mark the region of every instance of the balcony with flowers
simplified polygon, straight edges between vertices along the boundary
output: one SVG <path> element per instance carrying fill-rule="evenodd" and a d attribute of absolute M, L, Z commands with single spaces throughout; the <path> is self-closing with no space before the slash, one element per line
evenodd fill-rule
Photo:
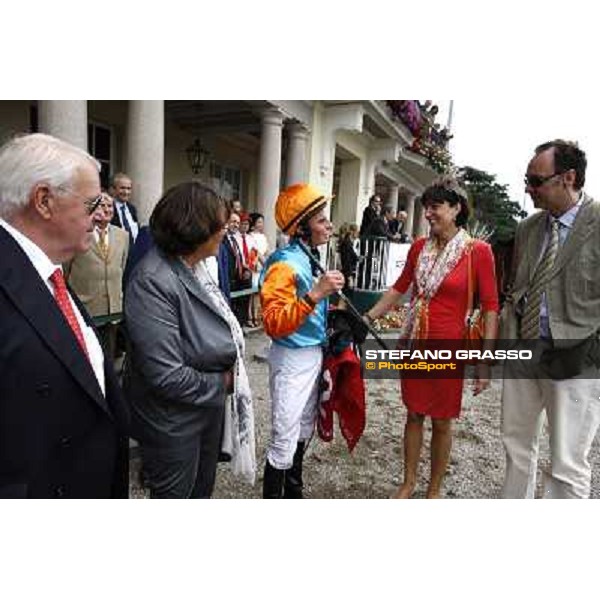
<path fill-rule="evenodd" d="M 432 104 L 429 100 L 422 104 L 417 100 L 387 100 L 386 104 L 390 111 L 393 119 L 400 121 L 409 130 L 413 137 L 412 143 L 405 148 L 413 153 L 426 158 L 432 169 L 441 174 L 450 173 L 453 169 L 452 159 L 448 147 L 448 143 L 452 136 L 446 127 L 442 128 L 435 120 L 439 110 L 437 106 Z"/>

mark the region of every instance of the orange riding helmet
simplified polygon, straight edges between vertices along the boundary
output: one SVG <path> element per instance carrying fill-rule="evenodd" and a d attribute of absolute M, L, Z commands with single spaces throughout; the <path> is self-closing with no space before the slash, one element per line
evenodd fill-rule
<path fill-rule="evenodd" d="M 296 233 L 297 228 L 300 222 L 306 217 L 324 206 L 330 199 L 323 194 L 319 189 L 309 184 L 302 183 L 292 185 L 283 190 L 278 196 L 275 207 L 275 215 L 276 223 L 283 233 L 292 236 Z"/>

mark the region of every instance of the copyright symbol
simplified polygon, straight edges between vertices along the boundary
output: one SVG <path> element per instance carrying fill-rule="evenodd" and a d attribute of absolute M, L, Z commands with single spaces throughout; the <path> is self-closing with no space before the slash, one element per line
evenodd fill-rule
<path fill-rule="evenodd" d="M 374 362 L 367 362 L 366 365 L 366 369 L 371 370 L 375 369 L 375 365 L 376 366 Z"/>

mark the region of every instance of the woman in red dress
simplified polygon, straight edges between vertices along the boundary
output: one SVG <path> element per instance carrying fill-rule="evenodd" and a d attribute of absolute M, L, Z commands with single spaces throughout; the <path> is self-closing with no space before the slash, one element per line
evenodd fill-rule
<path fill-rule="evenodd" d="M 470 237 L 463 228 L 467 221 L 469 212 L 466 194 L 452 177 L 443 177 L 424 191 L 421 200 L 430 228 L 430 237 L 417 239 L 410 248 L 406 264 L 399 279 L 364 316 L 371 321 L 383 315 L 399 302 L 412 283 L 412 294 L 410 306 L 400 337 L 412 341 L 419 339 L 440 340 L 463 340 L 468 306 L 468 291 L 469 253 L 475 290 L 480 302 L 484 323 L 484 349 L 492 348 L 497 335 L 498 298 L 495 280 L 494 258 L 489 244 Z M 459 417 L 463 388 L 462 371 L 458 371 L 458 376 L 451 379 L 429 378 L 401 378 L 402 397 L 408 411 L 404 441 L 404 481 L 397 494 L 396 498 L 409 498 L 414 490 L 417 478 L 417 470 L 423 437 L 424 416 L 430 416 L 432 423 L 431 459 L 431 475 L 426 498 L 439 498 L 450 454 L 452 439 L 452 420 Z M 489 364 L 477 363 L 473 394 L 478 394 L 489 385 Z"/>

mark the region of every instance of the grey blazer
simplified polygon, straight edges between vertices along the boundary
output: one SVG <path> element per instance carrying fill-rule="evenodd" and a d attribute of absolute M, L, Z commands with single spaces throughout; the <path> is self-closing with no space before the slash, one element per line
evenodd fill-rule
<path fill-rule="evenodd" d="M 555 348 L 571 348 L 600 330 L 600 204 L 585 194 L 584 199 L 578 212 L 571 231 L 564 244 L 560 249 L 550 275 L 548 290 L 548 302 L 550 326 Z M 511 289 L 501 313 L 500 338 L 513 339 L 518 337 L 519 317 L 517 313 L 520 301 L 526 293 L 539 258 L 545 233 L 546 211 L 539 211 L 522 221 L 517 228 L 511 278 Z"/>
<path fill-rule="evenodd" d="M 225 394 L 223 373 L 235 365 L 236 349 L 229 326 L 206 295 L 193 274 L 180 260 L 167 257 L 158 248 L 152 248 L 132 274 L 126 290 L 124 311 L 130 344 L 124 378 L 124 388 L 132 409 L 132 436 L 142 442 L 164 444 L 174 437 L 181 439 L 196 434 L 202 426 L 204 407 L 224 405 Z"/>

